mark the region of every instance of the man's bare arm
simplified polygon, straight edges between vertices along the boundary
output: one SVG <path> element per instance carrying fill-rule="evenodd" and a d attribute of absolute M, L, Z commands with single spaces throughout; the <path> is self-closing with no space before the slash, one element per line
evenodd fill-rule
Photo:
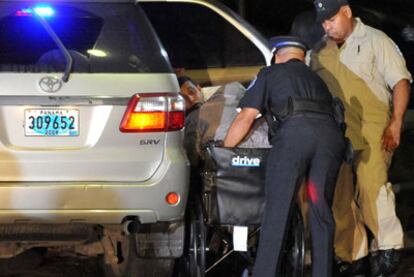
<path fill-rule="evenodd" d="M 234 147 L 239 144 L 249 131 L 256 117 L 259 113 L 258 109 L 250 108 L 243 108 L 241 112 L 237 115 L 230 128 L 224 140 L 224 147 Z"/>
<path fill-rule="evenodd" d="M 384 147 L 387 151 L 391 151 L 395 149 L 399 146 L 402 126 L 405 113 L 406 112 L 410 97 L 410 85 L 408 80 L 402 79 L 394 86 L 393 91 L 393 111 L 391 119 L 387 127 L 384 132 L 382 139 L 382 143 Z"/>

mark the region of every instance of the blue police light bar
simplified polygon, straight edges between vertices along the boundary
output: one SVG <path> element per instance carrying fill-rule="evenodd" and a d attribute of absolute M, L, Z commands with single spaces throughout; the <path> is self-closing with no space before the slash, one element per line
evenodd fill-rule
<path fill-rule="evenodd" d="M 55 12 L 54 9 L 48 6 L 38 6 L 33 8 L 25 8 L 18 11 L 16 13 L 17 16 L 32 16 L 34 11 L 37 15 L 38 15 L 42 17 L 49 17 L 53 16 Z"/>
<path fill-rule="evenodd" d="M 26 8 L 24 9 L 19 10 L 14 14 L 17 16 L 32 16 L 32 10 L 30 8 Z"/>
<path fill-rule="evenodd" d="M 36 14 L 42 17 L 49 17 L 53 16 L 55 12 L 51 7 L 47 6 L 38 6 L 33 9 Z"/>

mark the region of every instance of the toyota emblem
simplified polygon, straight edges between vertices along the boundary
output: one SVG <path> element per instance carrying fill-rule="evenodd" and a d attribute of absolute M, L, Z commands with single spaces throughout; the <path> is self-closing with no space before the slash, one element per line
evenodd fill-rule
<path fill-rule="evenodd" d="M 62 86 L 62 82 L 60 78 L 48 76 L 41 79 L 40 79 L 39 83 L 39 87 L 45 92 L 50 93 L 54 93 L 58 91 Z"/>

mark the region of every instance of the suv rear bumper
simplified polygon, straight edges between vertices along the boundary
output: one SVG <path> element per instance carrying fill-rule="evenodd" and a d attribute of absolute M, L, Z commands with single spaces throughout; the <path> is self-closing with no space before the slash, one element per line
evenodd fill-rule
<path fill-rule="evenodd" d="M 136 216 L 141 223 L 154 223 L 160 221 L 171 221 L 183 218 L 188 194 L 188 166 L 185 160 L 179 161 L 164 161 L 155 175 L 149 181 L 136 183 L 96 182 L 78 183 L 0 183 L 0 223 L 16 223 L 20 222 L 35 223 L 78 223 L 120 224 L 128 216 Z M 174 206 L 167 204 L 165 197 L 170 192 L 176 192 L 181 196 L 178 204 Z M 173 174 L 178 172 L 182 174 Z"/>

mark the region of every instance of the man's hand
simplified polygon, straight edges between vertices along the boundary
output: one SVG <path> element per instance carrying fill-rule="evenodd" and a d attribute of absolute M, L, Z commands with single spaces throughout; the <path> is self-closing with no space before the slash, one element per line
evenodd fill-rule
<path fill-rule="evenodd" d="M 391 119 L 387 127 L 384 131 L 382 138 L 382 143 L 385 150 L 389 151 L 393 151 L 399 146 L 403 119 L 407 108 L 410 96 L 410 84 L 408 80 L 402 79 L 394 86 L 393 91 L 393 111 Z"/>
<path fill-rule="evenodd" d="M 234 147 L 239 144 L 249 131 L 256 117 L 259 113 L 259 110 L 252 108 L 243 108 L 241 112 L 237 115 L 232 124 L 224 140 L 224 147 Z"/>
<path fill-rule="evenodd" d="M 392 119 L 384 131 L 382 138 L 382 144 L 385 150 L 389 151 L 393 151 L 394 150 L 399 146 L 400 142 L 401 132 L 402 126 L 402 122 L 403 121 L 399 120 Z"/>

